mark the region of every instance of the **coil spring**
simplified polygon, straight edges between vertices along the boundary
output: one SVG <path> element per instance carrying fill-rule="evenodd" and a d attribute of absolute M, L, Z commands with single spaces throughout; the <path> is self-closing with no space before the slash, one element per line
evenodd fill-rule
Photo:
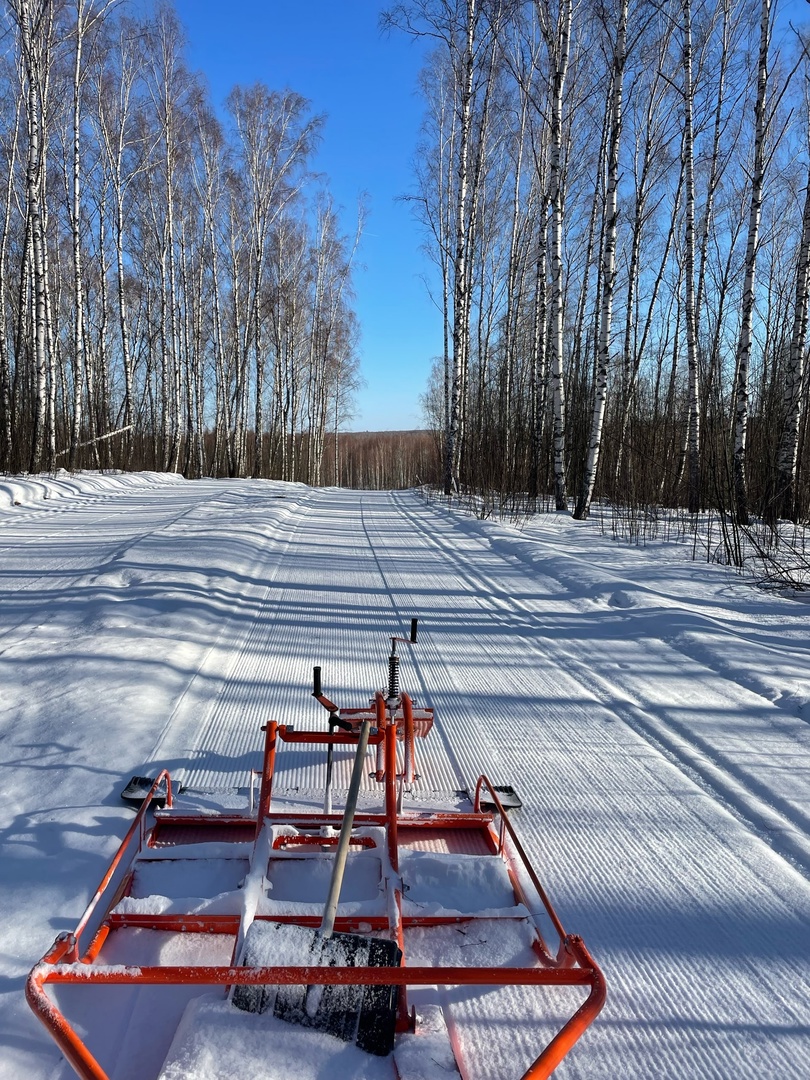
<path fill-rule="evenodd" d="M 399 656 L 393 651 L 389 657 L 389 674 L 388 695 L 389 699 L 398 698 L 400 693 L 399 684 Z"/>

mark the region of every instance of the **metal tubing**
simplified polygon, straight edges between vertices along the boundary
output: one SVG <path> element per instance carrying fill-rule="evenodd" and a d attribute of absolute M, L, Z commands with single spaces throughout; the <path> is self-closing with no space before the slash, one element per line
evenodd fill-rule
<path fill-rule="evenodd" d="M 388 717 L 386 703 L 382 693 L 378 691 L 375 695 L 374 704 L 377 728 L 378 732 L 375 779 L 379 782 L 383 781 L 385 773 L 384 757 L 385 753 L 383 745 L 388 724 Z"/>
<path fill-rule="evenodd" d="M 396 759 L 396 725 L 392 724 L 385 730 L 384 792 L 385 800 L 387 845 L 390 865 L 394 874 L 393 893 L 396 910 L 396 923 L 393 927 L 402 956 L 403 966 L 407 963 L 404 942 L 404 932 L 402 912 L 402 893 L 399 875 L 398 842 L 398 815 L 396 782 L 397 778 Z M 409 1013 L 406 988 L 403 984 L 397 1002 L 397 1031 L 411 1030 L 412 1024 Z"/>
<path fill-rule="evenodd" d="M 326 902 L 320 929 L 321 935 L 325 938 L 329 938 L 333 932 L 336 913 L 349 847 L 353 822 L 362 776 L 370 729 L 370 722 L 365 720 L 360 731 L 341 829 Z"/>
<path fill-rule="evenodd" d="M 606 998 L 606 984 L 603 974 L 591 957 L 581 938 L 571 934 L 565 943 L 580 967 L 576 968 L 557 968 L 557 974 L 589 969 L 591 976 L 591 991 L 587 999 L 548 1044 L 541 1054 L 524 1074 L 521 1080 L 546 1080 L 603 1008 Z"/>
<path fill-rule="evenodd" d="M 201 965 L 197 966 L 145 966 L 137 967 L 61 964 L 39 963 L 29 975 L 29 981 L 40 987 L 44 984 L 117 985 L 251 985 L 275 984 L 284 985 L 308 984 L 331 985 L 466 985 L 507 986 L 599 986 L 598 969 L 568 968 L 423 966 L 402 967 L 329 966 L 307 965 L 254 967 Z"/>
<path fill-rule="evenodd" d="M 171 808 L 172 802 L 171 778 L 167 770 L 162 770 L 154 782 L 136 815 L 135 819 L 120 845 L 117 852 L 74 931 L 71 953 L 71 960 L 79 960 L 81 936 L 121 862 L 124 854 L 137 831 L 139 834 L 139 850 L 142 844 L 143 834 L 143 824 L 146 813 L 161 781 L 165 778 L 167 783 L 166 805 Z"/>
<path fill-rule="evenodd" d="M 45 1026 L 76 1073 L 84 1080 L 108 1080 L 108 1076 L 61 1012 L 51 1001 L 44 992 L 43 983 L 50 980 L 41 976 L 42 971 L 48 972 L 48 965 L 42 963 L 32 971 L 27 980 L 25 990 L 27 1001 L 37 1017 Z"/>
<path fill-rule="evenodd" d="M 339 714 L 340 710 L 336 704 L 323 694 L 313 695 L 320 704 L 329 712 Z"/>
<path fill-rule="evenodd" d="M 406 822 L 409 829 L 481 827 L 491 846 L 504 857 L 518 900 L 523 892 L 519 874 L 525 871 L 561 940 L 556 961 L 542 948 L 541 967 L 508 968 L 404 966 L 394 968 L 295 966 L 253 968 L 205 966 L 111 967 L 94 962 L 112 927 L 152 925 L 156 928 L 229 933 L 238 922 L 233 916 L 115 915 L 102 923 L 80 964 L 80 940 L 137 832 L 140 851 L 144 841 L 146 812 L 164 777 L 167 782 L 167 807 L 172 807 L 171 779 L 164 769 L 153 785 L 74 933 L 61 935 L 26 980 L 26 996 L 37 1017 L 47 1027 L 68 1061 L 84 1080 L 108 1080 L 107 1075 L 45 990 L 46 984 L 98 985 L 395 985 L 401 987 L 397 1031 L 408 1030 L 406 987 L 431 985 L 530 986 L 588 987 L 588 996 L 523 1075 L 522 1080 L 546 1080 L 602 1009 L 606 998 L 605 978 L 579 937 L 566 934 L 489 779 L 484 774 L 477 781 L 473 814 L 439 813 Z M 257 829 L 269 815 L 278 740 L 293 742 L 357 746 L 329 896 L 319 928 L 327 937 L 336 929 L 352 929 L 356 920 L 335 915 L 354 822 L 385 824 L 389 857 L 394 874 L 395 925 L 391 925 L 402 947 L 404 926 L 426 926 L 465 921 L 468 917 L 402 917 L 398 870 L 397 757 L 398 720 L 389 715 L 383 694 L 378 692 L 357 734 L 334 734 L 330 723 L 330 735 L 295 731 L 272 722 L 263 728 L 266 733 Z M 355 814 L 367 744 L 377 746 L 377 777 L 384 782 L 384 814 Z M 415 775 L 413 702 L 407 695 L 401 695 L 406 777 Z M 500 837 L 494 826 L 494 815 L 480 811 L 481 795 L 484 788 L 490 792 L 499 820 Z M 277 920 L 317 926 L 317 916 L 282 916 Z M 308 823 L 340 822 L 340 815 L 306 815 Z M 272 820 L 296 822 L 301 814 L 274 815 Z M 167 815 L 169 824 L 182 824 L 187 817 Z M 371 722 L 377 723 L 377 734 L 370 736 Z M 320 704 L 332 705 L 321 695 Z"/>
<path fill-rule="evenodd" d="M 78 1074 L 85 1080 L 108 1080 L 106 1074 L 59 1010 L 45 994 L 44 984 L 119 985 L 397 985 L 507 985 L 592 986 L 589 997 L 528 1070 L 521 1080 L 544 1080 L 599 1012 L 605 1000 L 604 980 L 598 967 L 549 970 L 534 968 L 404 967 L 324 967 L 318 966 L 249 968 L 230 966 L 111 968 L 41 962 L 30 974 L 26 986 L 26 996 L 34 1012 L 48 1029 Z M 581 963 L 593 963 L 580 938 L 570 938 L 570 946 Z"/>
<path fill-rule="evenodd" d="M 415 776 L 415 742 L 413 708 L 412 698 L 404 692 L 401 696 L 401 701 L 404 719 L 404 767 L 403 771 L 405 783 L 413 784 Z"/>
<path fill-rule="evenodd" d="M 331 788 L 333 765 L 334 743 L 330 741 L 328 744 L 327 754 L 324 799 L 323 809 L 325 814 L 331 814 L 332 810 L 331 795 Z M 329 735 L 334 734 L 336 725 L 333 718 L 334 714 L 330 713 L 329 722 Z"/>
<path fill-rule="evenodd" d="M 185 914 L 163 914 L 128 913 L 124 914 L 112 914 L 109 918 L 109 929 L 136 928 L 166 931 L 227 934 L 235 935 L 239 928 L 239 915 L 225 915 L 193 916 Z M 422 927 L 453 926 L 474 921 L 475 917 L 467 914 L 445 916 L 437 915 L 417 916 L 403 915 L 401 921 L 403 928 Z M 356 930 L 361 924 L 374 930 L 390 930 L 390 922 L 387 916 L 362 915 L 358 916 L 336 916 L 335 929 L 339 931 Z M 321 916 L 296 913 L 285 914 L 276 913 L 271 916 L 257 916 L 256 921 L 272 921 L 278 923 L 293 923 L 297 925 L 319 929 Z M 97 951 L 95 943 L 82 960 L 93 960 Z M 544 953 L 539 959 L 551 970 Z M 518 923 L 523 918 L 517 915 L 512 918 Z"/>
<path fill-rule="evenodd" d="M 396 772 L 396 727 L 392 725 L 386 729 L 384 779 L 386 825 L 389 860 L 395 874 L 399 872 L 398 852 Z"/>
<path fill-rule="evenodd" d="M 545 909 L 555 928 L 561 941 L 565 940 L 567 936 L 547 894 L 532 867 L 524 850 L 492 784 L 486 776 L 482 774 L 479 778 L 476 787 L 474 807 L 479 810 L 481 790 L 485 784 L 501 817 L 502 823 L 532 882 Z"/>
<path fill-rule="evenodd" d="M 265 743 L 263 760 L 262 779 L 257 817 L 256 832 L 257 839 L 261 830 L 264 819 L 268 816 L 272 795 L 272 786 L 277 745 L 277 735 L 283 738 L 284 728 L 280 728 L 276 721 L 272 721 L 264 727 L 265 735 Z"/>

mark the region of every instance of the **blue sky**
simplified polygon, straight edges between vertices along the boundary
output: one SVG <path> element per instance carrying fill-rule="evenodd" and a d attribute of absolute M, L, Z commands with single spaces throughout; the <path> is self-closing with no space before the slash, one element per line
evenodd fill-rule
<path fill-rule="evenodd" d="M 311 100 L 314 112 L 327 114 L 324 138 L 314 166 L 328 175 L 330 189 L 344 210 L 344 231 L 353 234 L 358 196 L 368 193 L 370 210 L 359 258 L 364 267 L 355 275 L 355 308 L 361 324 L 361 368 L 367 386 L 358 393 L 354 420 L 345 426 L 352 430 L 407 429 L 424 426 L 418 397 L 424 392 L 433 357 L 442 353 L 441 319 L 422 278 L 432 273 L 432 264 L 420 249 L 422 234 L 407 204 L 396 200 L 413 189 L 412 168 L 423 106 L 417 92 L 417 76 L 425 54 L 422 45 L 399 33 L 383 36 L 377 27 L 383 0 L 235 0 L 173 0 L 189 38 L 189 64 L 206 75 L 214 104 L 220 107 L 233 85 L 263 82 L 273 89 L 291 88 Z"/>

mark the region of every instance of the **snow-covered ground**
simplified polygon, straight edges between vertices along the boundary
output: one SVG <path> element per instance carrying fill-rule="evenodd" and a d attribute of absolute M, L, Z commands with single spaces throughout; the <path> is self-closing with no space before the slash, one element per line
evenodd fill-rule
<path fill-rule="evenodd" d="M 627 547 L 567 518 L 544 515 L 521 532 L 457 516 L 410 493 L 361 493 L 252 481 L 186 481 L 166 475 L 63 476 L 0 483 L 0 1080 L 64 1077 L 58 1052 L 24 1003 L 24 976 L 59 931 L 73 928 L 132 817 L 118 796 L 127 779 L 164 765 L 191 786 L 240 786 L 260 759 L 260 725 L 269 719 L 322 726 L 324 716 L 310 697 L 312 665 L 323 668 L 324 690 L 344 706 L 360 704 L 385 680 L 388 638 L 420 616 L 420 644 L 403 658 L 403 686 L 437 713 L 420 761 L 423 788 L 450 791 L 470 786 L 483 767 L 495 783 L 515 786 L 524 804 L 513 819 L 568 930 L 581 934 L 608 977 L 607 1008 L 555 1074 L 566 1078 L 805 1078 L 810 1070 L 810 610 L 805 604 L 760 593 L 723 568 L 692 562 L 678 546 Z"/>

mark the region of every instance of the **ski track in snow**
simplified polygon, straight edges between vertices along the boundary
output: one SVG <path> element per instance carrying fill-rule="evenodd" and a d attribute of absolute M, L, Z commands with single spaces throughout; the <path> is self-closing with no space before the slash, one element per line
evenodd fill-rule
<path fill-rule="evenodd" d="M 0 756 L 5 797 L 0 820 L 0 1078 L 61 1076 L 57 1053 L 22 1001 L 24 975 L 58 931 L 74 925 L 130 819 L 116 798 L 129 775 L 167 765 L 178 780 L 193 787 L 243 787 L 260 760 L 261 725 L 271 720 L 322 728 L 327 716 L 310 697 L 313 664 L 322 666 L 325 693 L 343 707 L 361 705 L 385 682 L 391 635 L 406 635 L 411 616 L 420 617 L 419 644 L 400 646 L 402 688 L 437 711 L 434 731 L 417 745 L 417 793 L 471 788 L 481 770 L 496 784 L 513 784 L 524 802 L 514 821 L 568 930 L 581 934 L 606 973 L 609 997 L 604 1012 L 555 1074 L 564 1078 L 806 1077 L 810 1052 L 810 686 L 805 608 L 718 578 L 715 568 L 689 564 L 665 547 L 654 553 L 625 549 L 590 529 L 541 520 L 534 534 L 469 520 L 407 493 L 350 492 L 253 481 L 183 481 L 144 476 L 68 493 L 58 502 L 0 510 Z M 514 1027 L 514 1069 L 497 1062 L 477 1080 L 506 1080 L 532 1059 L 555 1002 L 532 1002 L 537 1027 Z M 288 788 L 317 796 L 326 772 L 315 753 L 291 751 L 281 773 Z M 462 1038 L 487 1044 L 487 1028 L 468 1025 L 483 1006 L 470 989 L 453 992 Z M 504 1024 L 518 1004 L 506 994 L 486 1007 L 489 1024 Z M 336 753 L 335 788 L 346 788 L 352 754 Z"/>
<path fill-rule="evenodd" d="M 617 662 L 613 655 L 614 641 L 610 639 L 606 648 L 594 637 L 589 642 L 587 661 L 567 644 L 546 614 L 533 611 L 531 602 L 516 598 L 522 587 L 520 569 L 514 576 L 512 594 L 505 589 L 503 573 L 472 573 L 456 555 L 451 545 L 443 545 L 432 530 L 433 544 L 467 583 L 471 591 L 490 596 L 493 615 L 500 623 L 524 617 L 518 628 L 525 650 L 536 653 L 543 661 L 552 657 L 561 670 L 576 678 L 581 687 L 700 780 L 735 811 L 762 832 L 810 878 L 810 804 L 807 800 L 807 773 L 796 767 L 793 779 L 780 773 L 775 786 L 761 773 L 766 755 L 782 764 L 798 757 L 810 763 L 810 728 L 801 717 L 788 719 L 768 698 L 741 688 L 729 677 L 730 665 L 707 667 L 705 656 L 683 648 L 679 640 L 644 638 L 644 666 L 628 660 Z M 755 720 L 758 730 L 757 755 L 752 757 L 749 744 L 737 748 L 734 736 L 705 724 L 704 716 L 729 712 L 732 704 Z M 649 666 L 665 677 L 650 679 Z M 732 644 L 737 635 L 723 634 Z M 539 582 L 552 590 L 554 582 Z M 795 786 L 795 800 L 789 796 Z"/>
<path fill-rule="evenodd" d="M 479 632 L 491 658 L 495 641 L 506 639 L 497 673 L 508 671 L 517 657 L 525 667 L 494 690 L 492 667 L 481 662 L 484 677 L 470 687 L 485 714 L 476 726 L 456 729 L 450 737 L 469 749 L 470 762 L 493 760 L 490 731 L 503 734 L 496 782 L 516 775 L 534 797 L 539 829 L 532 821 L 530 846 L 541 859 L 560 827 L 550 828 L 555 812 L 563 814 L 566 848 L 548 869 L 563 876 L 552 886 L 552 897 L 571 897 L 571 911 L 587 913 L 570 920 L 592 942 L 591 923 L 601 920 L 608 896 L 628 923 L 620 945 L 638 963 L 646 949 L 658 960 L 660 983 L 619 1020 L 626 997 L 623 976 L 602 954 L 611 991 L 607 1013 L 632 1028 L 632 1039 L 650 1040 L 647 1075 L 677 1075 L 684 1061 L 695 1055 L 694 1075 L 805 1075 L 807 1048 L 807 890 L 785 866 L 787 890 L 773 888 L 773 868 L 780 862 L 748 828 L 735 829 L 725 808 L 771 831 L 767 839 L 796 859 L 808 875 L 806 818 L 808 770 L 806 727 L 799 719 L 790 724 L 773 706 L 676 654 L 648 660 L 657 643 L 626 631 L 601 641 L 598 632 L 587 638 L 587 654 L 576 651 L 557 619 L 573 630 L 579 606 L 555 598 L 551 619 L 543 597 L 560 597 L 559 583 L 527 572 L 524 564 L 505 559 L 469 525 L 467 546 L 458 544 L 457 522 L 397 497 L 422 545 L 432 546 L 444 561 L 446 589 L 489 609 L 489 627 Z M 775 1016 L 772 1039 L 763 1039 L 753 1002 L 765 940 L 781 958 L 784 940 L 792 941 L 784 959 L 774 960 L 767 1015 Z M 591 1060 L 576 1054 L 560 1068 L 560 1075 L 645 1075 L 627 1062 L 595 1048 Z M 747 728 L 749 767 L 724 771 L 725 725 L 711 722 L 714 714 Z M 719 944 L 744 961 L 738 978 L 710 979 L 711 995 L 700 989 Z M 795 784 L 779 770 L 757 778 L 756 767 L 778 757 L 790 762 Z M 465 677 L 473 676 L 480 649 L 466 638 Z M 710 802 L 689 782 L 694 771 L 714 788 Z M 762 712 L 772 721 L 771 745 L 761 750 Z M 709 1034 L 723 1046 L 716 1061 L 701 1047 Z M 700 824 L 700 840 L 691 856 L 684 839 Z M 704 738 L 682 739 L 692 723 L 708 730 Z M 521 735 L 512 740 L 503 716 L 508 709 Z M 632 744 L 640 736 L 655 753 L 642 755 Z M 628 699 L 628 686 L 639 692 L 647 711 Z M 684 949 L 683 962 L 673 964 L 665 953 Z M 702 1024 L 696 1025 L 691 1014 L 702 997 Z M 452 702 L 441 702 L 440 715 L 453 719 Z M 748 934 L 757 941 L 757 957 L 748 956 Z M 795 787 L 796 799 L 784 798 L 778 787 Z M 788 810 L 787 823 L 770 810 L 774 805 Z M 519 683 L 524 691 L 515 702 L 509 689 Z M 731 900 L 730 920 L 723 920 L 723 903 Z M 752 791 L 738 784 L 735 774 L 745 776 Z M 653 1012 L 638 1025 L 639 1008 Z M 533 698 L 539 704 L 533 715 L 526 707 Z M 559 709 L 568 687 L 569 706 Z M 679 738 L 690 752 L 677 752 Z"/>

